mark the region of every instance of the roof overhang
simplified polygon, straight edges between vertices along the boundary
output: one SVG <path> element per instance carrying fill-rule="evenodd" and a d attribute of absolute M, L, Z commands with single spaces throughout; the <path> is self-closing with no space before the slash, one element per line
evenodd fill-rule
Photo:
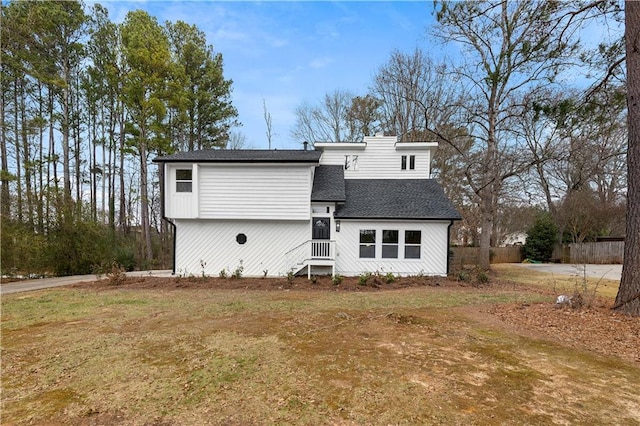
<path fill-rule="evenodd" d="M 339 150 L 364 150 L 368 144 L 365 142 L 323 142 L 321 143 L 315 143 L 314 146 L 316 149 L 322 151 L 327 148 Z"/>
<path fill-rule="evenodd" d="M 395 145 L 396 150 L 434 150 L 438 148 L 438 142 L 396 142 Z"/>

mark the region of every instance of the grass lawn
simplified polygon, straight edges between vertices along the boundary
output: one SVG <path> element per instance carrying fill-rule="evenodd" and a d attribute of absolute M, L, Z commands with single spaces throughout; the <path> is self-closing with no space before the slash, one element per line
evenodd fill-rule
<path fill-rule="evenodd" d="M 158 289 L 71 287 L 2 296 L 2 424 L 200 425 L 299 424 L 377 425 L 400 424 L 600 424 L 637 425 L 640 420 L 640 363 L 607 356 L 501 325 L 485 311 L 493 306 L 526 306 L 540 303 L 553 304 L 553 295 L 513 285 L 474 287 L 449 286 L 446 281 L 440 285 L 373 291 L 209 289 Z M 514 279 L 515 271 L 498 271 Z M 530 279 L 531 271 L 519 270 Z"/>

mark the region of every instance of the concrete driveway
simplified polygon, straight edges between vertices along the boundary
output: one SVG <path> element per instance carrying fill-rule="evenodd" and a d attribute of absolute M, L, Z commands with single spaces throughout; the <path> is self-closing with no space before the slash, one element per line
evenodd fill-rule
<path fill-rule="evenodd" d="M 521 267 L 543 272 L 559 275 L 577 276 L 581 277 L 586 272 L 587 277 L 599 279 L 601 278 L 619 281 L 621 279 L 622 265 L 618 264 L 609 264 L 605 265 L 595 264 L 533 264 L 521 263 L 519 264 L 515 264 Z"/>
<path fill-rule="evenodd" d="M 0 284 L 0 295 L 22 292 L 37 290 L 68 285 L 83 282 L 91 282 L 106 278 L 103 274 L 100 278 L 96 275 L 81 275 L 39 279 L 34 279 Z M 152 271 L 139 271 L 127 272 L 126 275 L 134 277 L 139 276 L 170 277 L 173 271 L 169 270 L 154 270 Z"/>

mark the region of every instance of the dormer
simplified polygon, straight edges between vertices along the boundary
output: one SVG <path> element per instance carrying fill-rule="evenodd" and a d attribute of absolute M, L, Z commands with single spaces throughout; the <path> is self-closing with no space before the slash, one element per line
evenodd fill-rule
<path fill-rule="evenodd" d="M 365 137 L 363 142 L 351 143 L 315 143 L 316 150 L 323 152 L 320 161 L 320 165 L 343 165 L 345 179 L 430 179 L 430 166 L 433 154 L 438 145 L 434 142 L 398 142 L 396 136 L 387 136 L 377 135 Z"/>

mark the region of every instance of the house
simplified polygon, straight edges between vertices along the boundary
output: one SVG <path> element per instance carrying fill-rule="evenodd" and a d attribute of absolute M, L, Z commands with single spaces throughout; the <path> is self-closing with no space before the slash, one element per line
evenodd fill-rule
<path fill-rule="evenodd" d="M 223 270 L 231 273 L 241 266 L 245 276 L 282 276 L 290 273 L 358 275 L 364 272 L 377 272 L 405 275 L 446 275 L 448 270 L 449 232 L 452 222 L 461 218 L 437 182 L 430 178 L 430 163 L 437 144 L 425 142 L 401 143 L 396 138 L 376 135 L 355 143 L 317 143 L 314 150 L 202 150 L 158 157 L 152 160 L 160 165 L 163 215 L 175 228 L 174 273 L 217 276 Z"/>

